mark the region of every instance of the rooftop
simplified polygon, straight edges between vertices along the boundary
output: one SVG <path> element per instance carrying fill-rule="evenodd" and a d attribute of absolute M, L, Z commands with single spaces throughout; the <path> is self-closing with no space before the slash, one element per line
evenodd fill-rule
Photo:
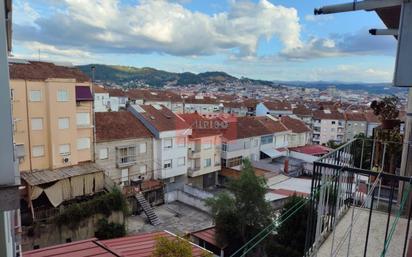
<path fill-rule="evenodd" d="M 344 120 L 344 116 L 343 113 L 333 109 L 325 109 L 323 110 L 317 110 L 313 112 L 314 119 L 325 120 Z"/>
<path fill-rule="evenodd" d="M 160 132 L 165 131 L 179 130 L 190 129 L 190 126 L 181 118 L 174 113 L 169 109 L 163 105 L 140 105 L 138 106 L 134 106 L 142 116 L 144 116 L 145 120 L 153 126 Z"/>
<path fill-rule="evenodd" d="M 301 133 L 310 132 L 311 130 L 303 121 L 299 119 L 295 119 L 288 116 L 283 116 L 280 118 L 283 125 L 289 130 L 290 130 L 294 133 Z"/>
<path fill-rule="evenodd" d="M 49 79 L 55 78 L 64 79 L 74 79 L 78 82 L 86 82 L 91 81 L 89 77 L 78 69 L 74 67 L 60 66 L 53 63 L 34 61 L 27 61 L 29 62 L 15 63 L 10 63 L 9 66 L 10 75 L 10 79 L 36 80 L 43 81 Z"/>
<path fill-rule="evenodd" d="M 264 105 L 270 110 L 278 110 L 276 111 L 284 110 L 282 111 L 288 110 L 292 110 L 291 104 L 287 102 L 278 101 L 274 101 L 272 102 L 264 102 Z"/>
<path fill-rule="evenodd" d="M 144 126 L 142 122 L 138 119 L 131 113 L 127 111 L 122 111 L 118 112 L 95 112 L 96 126 L 96 143 L 117 140 L 123 140 L 137 138 L 149 138 L 153 137 L 150 131 Z"/>

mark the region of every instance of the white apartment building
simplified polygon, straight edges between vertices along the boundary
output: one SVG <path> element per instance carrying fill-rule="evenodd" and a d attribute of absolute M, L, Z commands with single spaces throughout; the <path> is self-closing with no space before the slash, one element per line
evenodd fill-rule
<path fill-rule="evenodd" d="M 192 128 L 192 135 L 189 136 L 188 157 L 188 183 L 199 188 L 207 188 L 215 186 L 217 183 L 218 173 L 221 169 L 221 139 L 222 135 L 220 130 L 211 128 L 211 126 L 215 120 L 209 120 L 201 116 L 197 113 L 192 113 L 188 114 L 180 114 L 179 116 L 185 120 Z"/>
<path fill-rule="evenodd" d="M 109 93 L 103 86 L 95 85 L 93 86 L 94 102 L 94 111 L 97 112 L 107 112 L 110 108 L 110 97 Z"/>
<path fill-rule="evenodd" d="M 168 185 L 166 191 L 170 191 L 182 187 L 187 181 L 188 159 L 188 137 L 192 134 L 192 130 L 188 124 L 181 118 L 175 114 L 169 109 L 162 105 L 131 105 L 128 109 L 145 125 L 154 136 L 153 157 L 154 155 L 154 178 L 162 180 Z"/>
<path fill-rule="evenodd" d="M 128 98 L 124 91 L 120 89 L 116 89 L 112 88 L 114 89 L 107 89 L 108 94 L 109 92 L 110 102 L 110 110 L 112 111 L 116 111 L 116 112 L 123 109 L 126 109 L 126 105 L 128 101 Z"/>
<path fill-rule="evenodd" d="M 184 105 L 184 109 L 186 113 L 191 113 L 196 112 L 202 114 L 216 113 L 220 111 L 220 106 L 219 102 L 215 99 L 199 95 L 197 96 L 185 98 L 183 99 Z"/>
<path fill-rule="evenodd" d="M 277 101 L 275 102 L 264 102 L 257 104 L 256 109 L 256 116 L 261 116 L 270 115 L 274 117 L 278 117 L 286 115 L 290 115 L 293 113 L 292 110 L 291 104 L 286 102 Z"/>
<path fill-rule="evenodd" d="M 282 116 L 280 119 L 282 123 L 287 129 L 291 131 L 292 132 L 288 134 L 288 147 L 295 147 L 304 146 L 310 143 L 311 141 L 311 129 L 306 125 L 304 121 L 303 121 L 298 118 L 294 118 L 290 116 Z"/>
<path fill-rule="evenodd" d="M 343 114 L 337 110 L 326 109 L 324 110 L 320 110 L 314 111 L 313 120 L 314 120 L 313 127 L 313 136 L 312 141 L 316 144 L 325 144 L 329 141 L 333 141 L 336 143 L 342 143 L 344 139 L 345 127 L 345 118 Z"/>

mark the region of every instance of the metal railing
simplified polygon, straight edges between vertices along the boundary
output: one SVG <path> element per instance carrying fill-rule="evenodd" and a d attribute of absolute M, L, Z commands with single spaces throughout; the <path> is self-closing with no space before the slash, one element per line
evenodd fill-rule
<path fill-rule="evenodd" d="M 351 248 L 351 241 L 356 240 L 358 246 L 361 239 L 363 256 L 373 256 L 367 255 L 371 241 L 381 236 L 384 247 L 380 256 L 385 256 L 390 240 L 391 230 L 398 225 L 394 217 L 399 214 L 398 219 L 403 217 L 407 225 L 406 234 L 402 240 L 398 237 L 399 248 L 403 248 L 401 256 L 405 256 L 409 239 L 409 228 L 411 209 L 409 191 L 406 194 L 407 202 L 405 196 L 405 190 L 410 188 L 411 177 L 400 176 L 402 150 L 406 144 L 396 142 L 357 138 L 345 144 L 314 162 L 314 166 L 311 189 L 314 196 L 309 203 L 309 213 L 307 225 L 305 248 L 305 256 L 316 256 L 325 239 L 332 240 L 329 256 L 338 256 L 339 251 L 347 251 L 344 256 L 350 256 Z M 386 216 L 384 235 L 371 235 L 370 230 L 379 233 L 372 229 L 378 225 L 371 222 L 371 216 L 375 217 L 378 213 Z M 365 234 L 352 235 L 352 231 L 361 211 L 368 214 Z M 339 242 L 334 236 L 340 221 L 345 215 L 351 215 L 351 221 L 346 229 L 344 236 Z M 324 183 L 332 179 L 332 184 L 319 190 Z M 344 243 L 346 248 L 341 250 Z"/>

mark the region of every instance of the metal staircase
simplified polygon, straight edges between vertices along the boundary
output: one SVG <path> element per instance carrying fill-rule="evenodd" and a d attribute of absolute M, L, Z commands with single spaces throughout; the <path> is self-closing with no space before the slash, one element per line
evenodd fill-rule
<path fill-rule="evenodd" d="M 138 193 L 134 195 L 136 199 L 142 208 L 144 212 L 148 218 L 150 223 L 154 226 L 156 226 L 160 224 L 161 223 L 158 217 L 155 213 L 153 209 L 142 194 L 140 193 Z"/>

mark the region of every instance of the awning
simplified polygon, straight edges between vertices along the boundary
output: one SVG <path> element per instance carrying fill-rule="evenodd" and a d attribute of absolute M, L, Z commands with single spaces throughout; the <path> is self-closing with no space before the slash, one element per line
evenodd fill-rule
<path fill-rule="evenodd" d="M 86 86 L 76 86 L 76 101 L 93 101 L 93 98 L 90 87 Z"/>
<path fill-rule="evenodd" d="M 267 155 L 271 158 L 275 158 L 283 156 L 283 153 L 271 148 L 267 148 L 269 149 L 264 149 L 260 151 Z"/>

